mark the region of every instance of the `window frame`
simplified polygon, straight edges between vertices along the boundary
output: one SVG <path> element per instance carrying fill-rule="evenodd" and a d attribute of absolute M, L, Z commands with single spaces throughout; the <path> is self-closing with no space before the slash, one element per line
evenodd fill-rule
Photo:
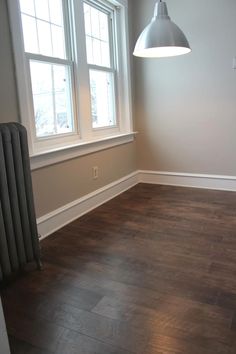
<path fill-rule="evenodd" d="M 69 23 L 65 23 L 65 32 L 67 37 L 67 44 L 71 45 L 73 81 L 72 84 L 74 91 L 72 95 L 72 102 L 75 118 L 75 133 L 69 133 L 62 136 L 53 136 L 42 138 L 43 144 L 35 144 L 34 136 L 32 133 L 34 123 L 32 117 L 34 117 L 32 103 L 29 62 L 26 61 L 27 54 L 24 50 L 24 44 L 19 0 L 8 0 L 8 4 L 15 60 L 16 74 L 19 103 L 20 119 L 21 123 L 26 126 L 28 133 L 29 147 L 33 169 L 52 164 L 54 160 L 58 163 L 60 154 L 62 161 L 71 158 L 71 151 L 79 156 L 91 153 L 91 145 L 93 151 L 98 151 L 113 146 L 114 141 L 114 146 L 133 141 L 134 135 L 132 124 L 131 93 L 130 68 L 128 26 L 128 5 L 127 0 L 68 0 L 68 13 Z M 84 15 L 83 6 L 84 2 L 105 4 L 107 7 L 111 3 L 111 8 L 115 9 L 114 22 L 114 37 L 117 39 L 113 43 L 117 52 L 116 58 L 117 62 L 117 67 L 114 74 L 115 78 L 115 97 L 119 97 L 116 103 L 117 115 L 117 126 L 93 128 L 92 123 L 91 101 L 89 79 L 89 65 L 87 61 Z M 76 49 L 70 42 L 74 43 L 78 43 Z M 70 34 L 66 29 L 70 26 Z M 29 54 L 37 58 L 37 54 Z M 125 33 L 120 33 L 123 28 Z M 85 86 L 85 90 L 80 89 Z"/>
<path fill-rule="evenodd" d="M 117 96 L 118 92 L 117 83 L 117 70 L 118 66 L 117 59 L 117 47 L 115 31 L 115 6 L 108 5 L 108 4 L 101 0 L 100 1 L 92 0 L 85 0 L 82 2 L 91 6 L 100 11 L 103 11 L 108 17 L 109 45 L 110 63 L 110 67 L 96 64 L 92 64 L 87 61 L 88 70 L 90 76 L 90 71 L 95 71 L 112 74 L 112 82 L 113 100 L 113 104 L 114 104 L 113 108 L 115 119 L 115 124 L 109 126 L 93 127 L 93 121 L 91 121 L 91 128 L 94 133 L 101 131 L 110 130 L 116 131 L 119 127 L 119 120 L 120 122 L 118 111 L 118 103 Z M 90 94 L 90 106 L 92 97 Z M 91 90 L 91 84 L 90 86 L 90 92 Z M 86 37 L 86 31 L 85 34 Z M 92 113 L 91 116 L 92 119 Z"/>
<path fill-rule="evenodd" d="M 71 102 L 71 106 L 73 126 L 73 131 L 71 132 L 41 137 L 37 137 L 36 130 L 36 125 L 34 120 L 35 116 L 34 107 L 33 97 L 28 103 L 32 118 L 27 118 L 25 124 L 27 128 L 27 122 L 30 129 L 30 134 L 32 138 L 33 148 L 35 145 L 35 151 L 39 151 L 48 149 L 54 146 L 56 141 L 60 140 L 60 144 L 56 144 L 59 146 L 77 140 L 79 134 L 78 125 L 77 102 L 76 98 L 77 96 L 77 92 L 75 84 L 74 59 L 73 56 L 73 46 L 71 42 L 70 35 L 71 30 L 70 26 L 69 13 L 69 7 L 65 5 L 65 1 L 63 0 L 62 3 L 62 11 L 64 30 L 65 50 L 66 58 L 61 58 L 53 56 L 49 56 L 40 54 L 31 53 L 24 50 L 24 46 L 23 29 L 22 23 L 20 17 L 20 28 L 22 32 L 23 48 L 25 56 L 25 63 L 27 70 L 26 80 L 28 80 L 29 95 L 33 92 L 32 87 L 31 80 L 30 67 L 30 60 L 39 62 L 58 65 L 62 65 L 70 68 L 70 75 Z M 20 6 L 20 0 L 16 0 L 18 4 L 20 13 L 21 13 Z"/>

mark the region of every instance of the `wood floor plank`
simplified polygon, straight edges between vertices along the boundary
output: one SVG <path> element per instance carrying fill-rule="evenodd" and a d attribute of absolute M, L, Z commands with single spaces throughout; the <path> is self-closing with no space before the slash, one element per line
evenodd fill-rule
<path fill-rule="evenodd" d="M 46 349 L 41 349 L 34 346 L 30 344 L 23 341 L 17 339 L 17 338 L 10 336 L 9 340 L 11 345 L 10 349 L 12 354 L 13 353 L 17 352 L 19 354 L 51 354 L 53 353 L 45 350 Z"/>
<path fill-rule="evenodd" d="M 236 354 L 236 194 L 229 192 L 140 184 L 131 189 L 55 233 L 41 243 L 44 267 L 43 271 L 25 273 L 1 291 L 4 307 L 12 354 L 228 354 Z"/>

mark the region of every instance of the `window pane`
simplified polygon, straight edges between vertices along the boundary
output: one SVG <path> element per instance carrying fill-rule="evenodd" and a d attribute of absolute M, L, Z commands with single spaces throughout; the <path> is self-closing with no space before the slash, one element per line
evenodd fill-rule
<path fill-rule="evenodd" d="M 52 46 L 51 37 L 50 24 L 44 21 L 38 20 L 37 19 L 38 34 L 39 44 L 40 54 L 50 56 L 52 55 Z"/>
<path fill-rule="evenodd" d="M 114 93 L 113 74 L 111 73 L 95 70 L 90 70 L 90 83 L 91 97 L 92 119 L 92 124 L 93 128 L 96 128 L 112 126 L 116 125 L 115 110 Z"/>
<path fill-rule="evenodd" d="M 43 137 L 52 135 L 56 134 L 56 127 L 54 122 L 53 105 L 53 95 L 51 94 L 37 94 L 39 95 L 34 95 L 34 103 L 35 119 L 36 131 L 37 137 Z"/>
<path fill-rule="evenodd" d="M 30 61 L 31 74 L 32 86 L 34 106 L 36 133 L 37 137 L 41 137 L 49 135 L 53 135 L 55 132 L 54 122 L 53 105 L 53 85 L 51 65 L 49 64 L 42 64 L 38 62 Z"/>
<path fill-rule="evenodd" d="M 54 65 L 53 67 L 54 75 L 54 79 L 55 101 L 55 109 L 57 124 L 57 129 L 58 133 L 67 133 L 73 131 L 73 118 L 70 89 L 70 82 L 69 75 L 70 77 L 69 69 L 64 66 Z"/>
<path fill-rule="evenodd" d="M 51 22 L 60 26 L 63 26 L 63 20 L 62 5 L 62 1 L 60 0 L 49 0 L 50 18 Z"/>
<path fill-rule="evenodd" d="M 21 12 L 34 16 L 35 16 L 34 0 L 20 0 L 20 4 Z"/>
<path fill-rule="evenodd" d="M 62 0 L 21 0 L 21 10 L 25 51 L 32 53 L 59 58 L 65 59 L 67 58 L 64 28 L 62 6 Z M 24 12 L 30 13 L 30 16 L 25 14 Z"/>
<path fill-rule="evenodd" d="M 92 64 L 107 67 L 111 67 L 110 50 L 110 42 L 111 40 L 109 34 L 109 14 L 105 13 L 101 10 L 99 10 L 90 5 L 84 3 L 85 32 L 86 36 L 87 54 L 87 60 L 89 64 Z M 92 43 L 92 48 L 90 47 Z"/>
<path fill-rule="evenodd" d="M 49 21 L 49 7 L 48 0 L 35 0 L 35 3 L 36 17 L 44 20 Z"/>
<path fill-rule="evenodd" d="M 53 89 L 52 76 L 51 68 L 51 64 L 42 63 L 34 61 L 31 61 L 30 63 L 32 86 L 33 93 L 36 95 L 41 94 L 46 94 L 51 93 Z"/>
<path fill-rule="evenodd" d="M 99 12 L 101 12 L 96 9 L 92 7 L 91 8 L 91 19 L 92 31 L 91 35 L 95 38 L 100 38 L 100 34 L 99 17 Z"/>
<path fill-rule="evenodd" d="M 92 38 L 87 36 L 86 39 L 86 43 L 87 55 L 87 59 L 89 63 L 93 63 L 94 59 L 93 61 L 93 40 Z"/>
<path fill-rule="evenodd" d="M 85 3 L 84 4 L 84 9 L 85 25 L 85 29 L 86 35 L 92 35 L 91 22 L 91 6 L 90 6 Z"/>
<path fill-rule="evenodd" d="M 109 67 L 110 65 L 110 57 L 109 48 L 109 44 L 105 42 L 101 42 L 101 62 L 103 66 Z"/>
<path fill-rule="evenodd" d="M 27 52 L 36 53 L 36 55 L 39 51 L 38 46 L 37 31 L 36 24 L 36 20 L 32 17 L 22 14 L 22 22 L 24 39 L 24 43 L 25 51 Z"/>
<path fill-rule="evenodd" d="M 103 65 L 102 60 L 101 45 L 101 41 L 96 39 L 91 40 L 93 41 L 93 58 L 94 64 L 99 65 Z"/>
<path fill-rule="evenodd" d="M 60 27 L 55 25 L 51 25 L 52 34 L 53 52 L 53 56 L 56 57 L 60 58 L 64 58 L 66 57 L 65 53 L 64 42 L 64 36 L 63 29 Z"/>
<path fill-rule="evenodd" d="M 108 16 L 104 13 L 100 11 L 99 14 L 100 30 L 100 35 L 102 40 L 106 42 L 110 41 L 109 40 L 108 22 Z"/>
<path fill-rule="evenodd" d="M 71 86 L 69 78 L 70 74 L 69 67 L 64 66 L 38 62 L 36 61 L 30 61 L 31 76 L 34 107 L 35 116 L 36 136 L 40 138 L 58 134 L 71 133 L 74 129 L 71 99 Z"/>

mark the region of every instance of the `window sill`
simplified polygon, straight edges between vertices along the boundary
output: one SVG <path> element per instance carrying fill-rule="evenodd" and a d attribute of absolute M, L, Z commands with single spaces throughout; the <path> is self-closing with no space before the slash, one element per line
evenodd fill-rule
<path fill-rule="evenodd" d="M 97 140 L 89 141 L 82 143 L 66 146 L 59 148 L 38 153 L 36 153 L 30 156 L 31 170 L 35 170 L 71 159 L 93 153 L 127 143 L 134 141 L 135 131 L 130 133 L 117 135 L 116 136 L 108 137 Z"/>

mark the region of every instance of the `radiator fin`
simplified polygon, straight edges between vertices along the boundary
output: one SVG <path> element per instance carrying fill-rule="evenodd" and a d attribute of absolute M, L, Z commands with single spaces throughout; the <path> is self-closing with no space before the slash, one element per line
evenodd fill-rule
<path fill-rule="evenodd" d="M 26 264 L 35 260 L 39 265 L 40 259 L 39 245 L 33 196 L 29 156 L 27 141 L 27 134 L 25 128 L 19 124 L 15 123 L 9 123 L 7 124 L 0 124 L 0 199 L 1 203 L 0 216 L 0 244 L 1 248 L 0 253 L 0 280 L 3 280 L 13 273 L 19 270 Z"/>

